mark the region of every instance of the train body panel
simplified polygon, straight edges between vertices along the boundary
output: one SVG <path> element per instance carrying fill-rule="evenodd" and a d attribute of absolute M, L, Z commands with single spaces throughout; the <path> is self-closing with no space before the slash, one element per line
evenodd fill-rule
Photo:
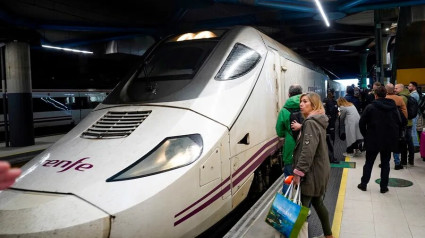
<path fill-rule="evenodd" d="M 13 187 L 25 191 L 60 194 L 73 194 L 110 216 L 110 237 L 194 237 L 206 230 L 234 209 L 247 195 L 254 177 L 254 172 L 277 151 L 280 143 L 275 131 L 276 118 L 287 96 L 289 85 L 296 83 L 301 84 L 305 91 L 315 91 L 323 96 L 326 75 L 316 70 L 293 52 L 251 27 L 238 27 L 227 32 L 216 39 L 184 42 L 168 41 L 159 46 L 138 70 L 126 81 L 121 82 L 102 104 L 80 122 L 76 127 L 48 149 L 24 166 L 22 175 Z M 5 204 L 0 211 L 0 217 L 8 210 L 19 218 L 19 211 Z M 189 62 L 180 62 L 178 58 L 172 58 L 183 54 Z M 0 193 L 0 201 L 8 202 L 9 197 Z M 104 219 L 104 214 L 92 219 L 93 222 Z M 7 229 L 0 224 L 0 235 Z M 165 59 L 156 59 L 164 54 Z M 63 232 L 58 236 L 66 236 Z"/>
<path fill-rule="evenodd" d="M 180 177 L 198 165 L 202 160 L 197 161 L 185 167 L 154 175 L 136 179 L 105 183 L 105 181 L 141 158 L 158 145 L 164 138 L 179 135 L 187 135 L 197 133 L 203 136 L 203 149 L 201 157 L 210 152 L 220 138 L 227 134 L 225 127 L 187 110 L 169 108 L 147 107 L 120 107 L 101 110 L 92 113 L 56 144 L 39 155 L 40 160 L 30 162 L 23 167 L 25 171 L 14 187 L 31 190 L 37 187 L 38 191 L 66 193 L 75 194 L 91 202 L 111 214 L 119 212 L 129 206 L 133 206 L 141 200 L 145 200 L 160 192 Z M 133 110 L 151 111 L 150 115 L 141 123 L 139 127 L 127 137 L 120 139 L 81 139 L 81 134 L 95 122 L 102 118 L 104 114 L 110 111 L 135 111 Z M 127 197 L 125 204 L 117 202 L 123 197 Z M 44 182 L 40 185 L 37 178 L 43 177 Z M 162 126 L 154 126 L 158 122 Z M 119 192 L 120 190 L 127 191 L 128 193 Z M 221 169 L 217 169 L 218 173 L 221 173 Z M 191 127 L 187 127 L 188 123 Z"/>
<path fill-rule="evenodd" d="M 0 212 L 1 228 L 1 236 L 23 236 L 28 235 L 31 237 L 56 237 L 58 233 L 63 237 L 75 237 L 75 231 L 78 230 L 78 235 L 82 237 L 105 238 L 109 236 L 110 228 L 110 216 L 106 213 L 102 211 L 83 200 L 75 196 L 67 194 L 59 194 L 32 192 L 17 191 L 12 190 L 1 192 L 0 201 L 0 210 L 6 210 Z M 47 216 L 50 222 L 45 222 Z"/>

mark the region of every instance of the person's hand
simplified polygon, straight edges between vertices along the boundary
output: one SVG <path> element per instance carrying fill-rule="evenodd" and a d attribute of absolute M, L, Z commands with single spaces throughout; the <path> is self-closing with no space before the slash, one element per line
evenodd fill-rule
<path fill-rule="evenodd" d="M 0 190 L 2 190 L 8 188 L 15 182 L 16 178 L 20 176 L 21 172 L 21 170 L 17 168 L 11 168 L 9 163 L 5 161 L 0 161 Z"/>
<path fill-rule="evenodd" d="M 299 185 L 300 184 L 300 180 L 301 180 L 300 176 L 297 175 L 295 174 L 294 173 L 292 181 L 294 185 Z"/>
<path fill-rule="evenodd" d="M 301 124 L 294 120 L 294 121 L 291 122 L 291 129 L 294 131 L 299 131 L 301 129 L 302 125 L 303 124 Z"/>

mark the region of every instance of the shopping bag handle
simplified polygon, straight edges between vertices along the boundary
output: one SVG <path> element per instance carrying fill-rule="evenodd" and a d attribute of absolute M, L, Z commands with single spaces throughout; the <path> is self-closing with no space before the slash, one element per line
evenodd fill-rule
<path fill-rule="evenodd" d="M 291 199 L 292 195 L 293 183 L 293 181 L 292 181 L 289 186 L 284 195 L 284 197 L 289 198 L 287 199 Z"/>
<path fill-rule="evenodd" d="M 299 205 L 302 205 L 301 200 L 301 185 L 299 184 L 297 189 L 294 188 L 294 185 L 293 180 L 285 193 L 284 197 L 288 198 L 288 199 L 293 201 L 295 203 Z M 294 197 L 292 197 L 292 194 L 294 189 L 296 190 L 295 193 Z"/>
<path fill-rule="evenodd" d="M 301 200 L 301 187 L 299 183 L 297 190 L 296 188 L 296 190 L 294 198 L 294 203 L 295 203 L 301 206 L 302 205 Z"/>

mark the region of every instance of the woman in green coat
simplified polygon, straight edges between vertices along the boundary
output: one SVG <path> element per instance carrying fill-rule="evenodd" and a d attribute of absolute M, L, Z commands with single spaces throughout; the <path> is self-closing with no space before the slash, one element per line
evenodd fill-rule
<path fill-rule="evenodd" d="M 328 152 L 326 138 L 326 130 L 328 123 L 328 118 L 326 115 L 319 95 L 315 93 L 307 93 L 300 96 L 300 110 L 305 119 L 302 125 L 301 132 L 296 144 L 294 152 L 294 184 L 301 184 L 301 200 L 303 205 L 307 206 L 311 203 L 316 211 L 321 222 L 323 231 L 326 238 L 333 238 L 327 208 L 323 205 L 323 200 L 330 173 L 330 166 L 328 158 Z"/>
<path fill-rule="evenodd" d="M 300 89 L 300 94 L 289 97 L 284 106 L 281 110 L 278 117 L 276 125 L 276 132 L 278 136 L 285 139 L 283 147 L 282 158 L 284 165 L 284 171 L 285 176 L 292 175 L 293 167 L 292 169 L 293 161 L 293 153 L 295 146 L 295 140 L 292 135 L 290 116 L 291 113 L 290 110 L 294 111 L 299 110 L 299 105 L 301 93 Z"/>

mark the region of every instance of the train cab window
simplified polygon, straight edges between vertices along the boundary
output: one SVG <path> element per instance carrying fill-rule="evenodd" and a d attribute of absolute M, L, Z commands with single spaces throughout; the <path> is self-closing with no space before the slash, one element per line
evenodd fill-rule
<path fill-rule="evenodd" d="M 214 79 L 219 80 L 230 80 L 235 79 L 246 74 L 254 68 L 261 58 L 260 54 L 254 50 L 240 43 L 236 43 L 223 65 Z"/>
<path fill-rule="evenodd" d="M 198 40 L 167 42 L 160 46 L 144 63 L 135 77 L 131 79 L 123 86 L 119 95 L 121 103 L 136 102 L 142 102 L 155 100 L 159 100 L 169 95 L 181 90 L 190 83 L 201 66 L 216 45 L 219 40 L 205 39 Z M 113 96 L 109 95 L 106 102 L 111 101 Z"/>

